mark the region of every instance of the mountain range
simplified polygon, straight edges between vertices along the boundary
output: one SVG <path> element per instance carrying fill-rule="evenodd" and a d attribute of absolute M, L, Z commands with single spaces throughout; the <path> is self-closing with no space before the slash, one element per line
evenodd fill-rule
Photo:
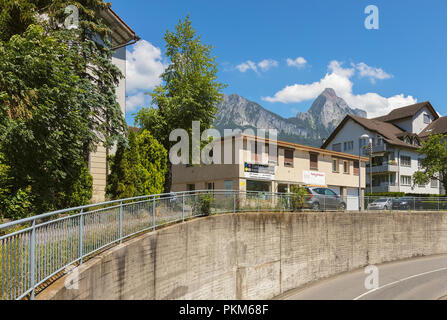
<path fill-rule="evenodd" d="M 219 130 L 222 135 L 224 134 L 224 129 L 253 129 L 256 134 L 256 129 L 276 129 L 278 133 L 278 139 L 290 142 L 319 147 L 323 143 L 322 139 L 327 138 L 343 119 L 348 114 L 354 115 L 362 117 L 367 117 L 367 113 L 361 109 L 351 108 L 342 98 L 338 97 L 335 91 L 331 88 L 327 88 L 318 96 L 311 106 L 308 111 L 304 113 L 300 112 L 295 117 L 289 118 L 285 118 L 266 109 L 257 103 L 248 100 L 236 94 L 224 95 L 223 99 L 218 106 L 218 111 L 217 118 L 214 124 L 215 128 Z"/>

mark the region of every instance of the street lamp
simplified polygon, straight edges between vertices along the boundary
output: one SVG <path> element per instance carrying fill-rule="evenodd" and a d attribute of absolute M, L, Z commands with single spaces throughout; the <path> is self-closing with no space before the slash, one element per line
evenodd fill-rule
<path fill-rule="evenodd" d="M 360 138 L 359 136 L 359 189 L 358 193 L 359 201 L 359 210 L 360 212 L 362 208 L 361 201 L 362 188 L 361 179 L 361 145 L 363 140 L 369 140 L 370 138 L 371 137 L 367 134 L 363 134 Z"/>

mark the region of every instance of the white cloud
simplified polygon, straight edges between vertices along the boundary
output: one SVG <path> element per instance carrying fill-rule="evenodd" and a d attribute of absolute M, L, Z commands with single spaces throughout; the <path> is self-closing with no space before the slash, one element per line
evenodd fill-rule
<path fill-rule="evenodd" d="M 359 73 L 359 77 L 364 78 L 362 77 L 366 77 L 369 78 L 372 83 L 375 83 L 376 78 L 377 79 L 381 80 L 388 79 L 392 77 L 394 77 L 390 74 L 386 73 L 383 69 L 379 68 L 372 67 L 362 62 L 357 64 L 356 65 L 352 64 L 357 70 Z"/>
<path fill-rule="evenodd" d="M 277 67 L 278 66 L 278 62 L 275 60 L 270 59 L 266 59 L 258 63 L 258 65 L 261 69 L 261 70 L 265 72 L 266 71 L 273 67 Z"/>
<path fill-rule="evenodd" d="M 162 54 L 160 49 L 154 46 L 149 41 L 142 40 L 133 46 L 133 51 L 127 51 L 126 72 L 126 78 L 127 92 L 134 93 L 139 90 L 152 90 L 153 88 L 161 83 L 160 75 L 162 74 L 166 66 L 163 62 Z"/>
<path fill-rule="evenodd" d="M 239 71 L 244 73 L 249 70 L 251 70 L 259 74 L 259 72 L 258 68 L 260 68 L 263 72 L 267 71 L 271 68 L 276 67 L 278 66 L 278 62 L 276 60 L 270 59 L 264 59 L 258 63 L 252 62 L 254 61 L 248 60 L 236 66 L 236 67 Z"/>
<path fill-rule="evenodd" d="M 353 93 L 353 83 L 351 80 L 356 71 L 360 72 L 355 65 L 351 68 L 343 68 L 342 63 L 334 60 L 330 62 L 328 68 L 329 72 L 320 80 L 309 84 L 296 84 L 288 86 L 278 92 L 272 97 L 263 97 L 262 99 L 269 102 L 296 103 L 315 99 L 326 88 L 333 88 L 337 94 L 347 102 L 351 107 L 363 109 L 368 112 L 368 117 L 374 117 L 386 114 L 395 108 L 416 103 L 418 100 L 411 96 L 407 96 L 400 94 L 389 97 L 383 97 L 376 93 L 356 94 Z M 376 78 L 383 76 L 379 71 Z"/>
<path fill-rule="evenodd" d="M 247 61 L 236 66 L 236 67 L 239 71 L 244 73 L 245 72 L 248 70 L 252 70 L 257 73 L 258 72 L 256 64 L 253 61 L 249 60 Z"/>
<path fill-rule="evenodd" d="M 307 64 L 307 60 L 302 57 L 299 57 L 295 59 L 288 58 L 286 61 L 288 66 L 300 68 L 302 68 Z"/>
<path fill-rule="evenodd" d="M 138 92 L 137 94 L 131 95 L 126 98 L 126 113 L 134 112 L 138 110 L 140 108 L 149 104 L 151 100 L 150 96 L 146 95 L 142 92 Z"/>

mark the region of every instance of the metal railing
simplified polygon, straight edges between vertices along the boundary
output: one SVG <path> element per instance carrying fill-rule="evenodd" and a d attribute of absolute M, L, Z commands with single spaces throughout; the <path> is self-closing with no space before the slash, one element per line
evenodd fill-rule
<path fill-rule="evenodd" d="M 380 208 L 375 203 L 383 204 L 383 197 L 348 197 L 315 195 L 299 196 L 291 194 L 263 192 L 254 192 L 219 190 L 204 190 L 200 191 L 152 195 L 95 204 L 52 212 L 0 225 L 0 300 L 7 300 L 28 298 L 32 299 L 43 287 L 63 274 L 68 267 L 81 264 L 85 259 L 125 239 L 146 231 L 154 230 L 162 226 L 196 217 L 222 213 L 239 212 L 282 212 L 308 210 L 320 211 L 337 210 L 447 210 L 447 198 L 406 198 L 392 199 L 387 206 Z"/>

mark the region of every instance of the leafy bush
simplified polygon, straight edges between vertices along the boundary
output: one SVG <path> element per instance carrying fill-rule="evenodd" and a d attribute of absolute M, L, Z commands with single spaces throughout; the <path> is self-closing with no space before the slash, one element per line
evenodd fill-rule
<path fill-rule="evenodd" d="M 111 172 L 107 180 L 106 195 L 113 199 L 120 199 L 133 197 L 142 195 L 157 194 L 162 193 L 165 180 L 165 175 L 167 171 L 167 150 L 146 130 L 142 130 L 137 134 L 130 130 L 127 146 L 124 140 L 119 143 L 115 156 L 110 158 L 111 166 Z"/>
<path fill-rule="evenodd" d="M 198 195 L 196 200 L 194 204 L 193 210 L 194 214 L 208 216 L 211 214 L 212 207 L 214 203 L 215 200 L 211 193 L 205 193 L 207 194 L 202 194 Z"/>
<path fill-rule="evenodd" d="M 2 199 L 2 206 L 1 210 L 5 218 L 11 219 L 15 220 L 25 218 L 32 215 L 32 207 L 33 197 L 31 191 L 31 187 L 26 189 L 21 189 L 14 193 L 9 195 L 9 196 Z"/>
<path fill-rule="evenodd" d="M 365 194 L 365 196 L 372 197 L 404 197 L 405 195 L 405 193 L 403 192 L 383 192 L 381 193 L 369 193 Z"/>
<path fill-rule="evenodd" d="M 308 197 L 308 192 L 306 188 L 302 186 L 293 185 L 292 187 L 291 185 L 291 194 L 292 192 L 291 199 L 291 208 L 293 212 L 298 211 L 303 209 L 306 198 L 307 195 Z"/>

